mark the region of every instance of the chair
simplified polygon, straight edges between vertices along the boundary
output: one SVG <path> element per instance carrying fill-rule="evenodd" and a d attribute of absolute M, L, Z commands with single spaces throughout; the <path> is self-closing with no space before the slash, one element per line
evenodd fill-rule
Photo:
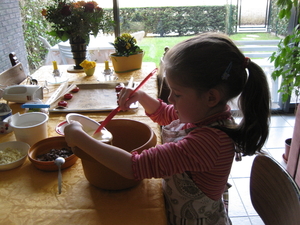
<path fill-rule="evenodd" d="M 50 43 L 43 37 L 41 36 L 39 36 L 39 38 L 42 42 L 45 48 L 49 50 L 51 47 Z"/>
<path fill-rule="evenodd" d="M 144 37 L 145 35 L 145 31 L 140 31 L 130 34 L 136 39 L 137 43 L 137 44 L 141 44 L 140 43 Z"/>
<path fill-rule="evenodd" d="M 22 65 L 19 68 L 19 69 L 21 73 L 16 72 L 17 76 L 17 77 L 13 78 L 17 80 L 12 80 L 8 81 L 7 80 L 8 84 L 4 86 L 6 86 L 10 85 L 17 84 L 21 83 L 23 81 L 19 82 L 19 80 L 21 80 L 25 73 L 24 73 Z M 13 67 L 18 64 L 20 63 L 17 57 L 15 52 L 11 52 L 9 55 L 10 60 Z M 38 83 L 39 82 L 35 79 L 34 79 L 29 75 L 25 77 L 28 78 L 28 83 L 33 85 L 37 85 Z M 18 71 L 16 68 L 15 71 Z M 1 82 L 0 84 L 3 85 Z M 24 74 L 22 74 L 23 71 Z M 3 81 L 4 83 L 6 82 L 4 81 Z M 17 83 L 14 82 L 16 81 Z"/>
<path fill-rule="evenodd" d="M 74 64 L 75 62 L 73 58 L 73 53 L 71 51 L 71 46 L 69 45 L 61 44 L 59 43 L 58 45 L 61 56 L 61 57 L 63 64 Z M 90 56 L 88 50 L 86 53 L 86 59 L 89 60 L 90 60 Z"/>
<path fill-rule="evenodd" d="M 58 44 L 59 49 L 61 56 L 61 57 L 63 64 L 74 64 L 73 53 L 71 51 L 71 46 L 69 45 Z"/>
<path fill-rule="evenodd" d="M 15 52 L 11 52 L 9 55 L 10 61 L 12 66 L 14 66 L 19 63 L 19 61 L 17 57 Z"/>
<path fill-rule="evenodd" d="M 170 91 L 168 86 L 165 80 L 164 72 L 164 68 L 163 61 L 164 56 L 169 49 L 169 47 L 165 47 L 163 56 L 161 57 L 159 69 L 157 76 L 158 88 L 158 97 L 165 102 L 168 103 L 168 98 Z"/>
<path fill-rule="evenodd" d="M 261 154 L 256 156 L 252 166 L 250 180 L 250 194 L 252 203 L 255 209 L 263 221 L 267 225 L 281 225 L 285 224 L 292 225 L 298 225 L 300 221 L 300 193 L 299 188 L 287 171 L 275 160 L 269 156 Z"/>
<path fill-rule="evenodd" d="M 10 68 L 0 74 L 0 85 L 3 86 L 15 85 L 19 84 L 24 81 L 27 77 L 25 74 L 23 67 L 21 63 L 17 63 L 17 64 Z"/>

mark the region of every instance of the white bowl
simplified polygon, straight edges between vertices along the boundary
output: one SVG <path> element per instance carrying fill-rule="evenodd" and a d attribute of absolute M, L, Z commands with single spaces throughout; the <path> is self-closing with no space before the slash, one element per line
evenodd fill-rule
<path fill-rule="evenodd" d="M 71 123 L 71 121 L 76 121 L 82 124 L 83 130 L 88 133 L 91 133 L 97 129 L 100 125 L 97 121 L 94 120 L 89 118 L 89 117 L 79 114 L 75 113 L 70 113 L 66 115 L 66 119 L 68 123 Z"/>
<path fill-rule="evenodd" d="M 10 170 L 20 166 L 25 162 L 30 147 L 27 143 L 19 141 L 9 141 L 11 142 L 6 142 L 0 143 L 0 150 L 4 150 L 7 148 L 9 148 L 17 150 L 22 153 L 23 156 L 17 160 L 11 163 L 4 164 L 0 164 L 0 171 Z"/>
<path fill-rule="evenodd" d="M 97 133 L 97 135 L 94 135 L 94 133 L 100 125 L 98 122 L 86 116 L 80 114 L 74 113 L 70 113 L 66 115 L 66 119 L 68 123 L 71 123 L 71 121 L 76 121 L 82 124 L 83 130 L 91 136 L 98 140 L 100 140 L 107 143 L 110 143 L 112 139 L 113 138 L 111 133 L 106 130 L 108 129 L 104 128 L 103 128 L 101 132 Z M 62 133 L 64 132 L 63 130 Z"/>

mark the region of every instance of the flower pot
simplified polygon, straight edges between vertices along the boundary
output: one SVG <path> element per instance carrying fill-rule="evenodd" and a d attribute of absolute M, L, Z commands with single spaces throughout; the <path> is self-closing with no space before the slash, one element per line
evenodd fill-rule
<path fill-rule="evenodd" d="M 111 60 L 113 65 L 114 71 L 117 73 L 123 73 L 132 71 L 136 70 L 141 69 L 142 61 L 144 54 L 144 52 L 133 55 L 127 56 L 119 56 L 115 55 L 115 53 L 110 55 Z"/>
<path fill-rule="evenodd" d="M 94 68 L 88 69 L 84 69 L 84 73 L 85 72 L 87 76 L 92 76 L 93 75 L 95 71 L 95 66 Z"/>
<path fill-rule="evenodd" d="M 286 162 L 284 163 L 287 163 L 289 155 L 291 144 L 292 138 L 289 138 L 285 140 L 285 152 L 282 157 L 284 158 L 282 159 Z"/>

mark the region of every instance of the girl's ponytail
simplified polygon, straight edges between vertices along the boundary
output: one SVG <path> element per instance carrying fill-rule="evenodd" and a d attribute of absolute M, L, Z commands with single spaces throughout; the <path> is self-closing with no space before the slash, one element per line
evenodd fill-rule
<path fill-rule="evenodd" d="M 253 155 L 256 151 L 260 151 L 264 144 L 268 136 L 269 130 L 270 104 L 270 96 L 267 79 L 263 71 L 256 63 L 249 61 L 247 68 L 249 73 L 248 78 L 239 99 L 239 107 L 243 115 L 243 118 L 239 125 L 237 129 L 237 137 L 236 141 L 237 145 L 242 151 L 244 155 Z"/>

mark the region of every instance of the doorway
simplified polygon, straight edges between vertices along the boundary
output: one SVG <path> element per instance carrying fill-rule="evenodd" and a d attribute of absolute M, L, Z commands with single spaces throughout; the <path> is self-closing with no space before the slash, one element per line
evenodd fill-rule
<path fill-rule="evenodd" d="M 268 30 L 269 11 L 270 9 L 270 0 L 238 0 L 238 32 L 267 32 Z"/>

